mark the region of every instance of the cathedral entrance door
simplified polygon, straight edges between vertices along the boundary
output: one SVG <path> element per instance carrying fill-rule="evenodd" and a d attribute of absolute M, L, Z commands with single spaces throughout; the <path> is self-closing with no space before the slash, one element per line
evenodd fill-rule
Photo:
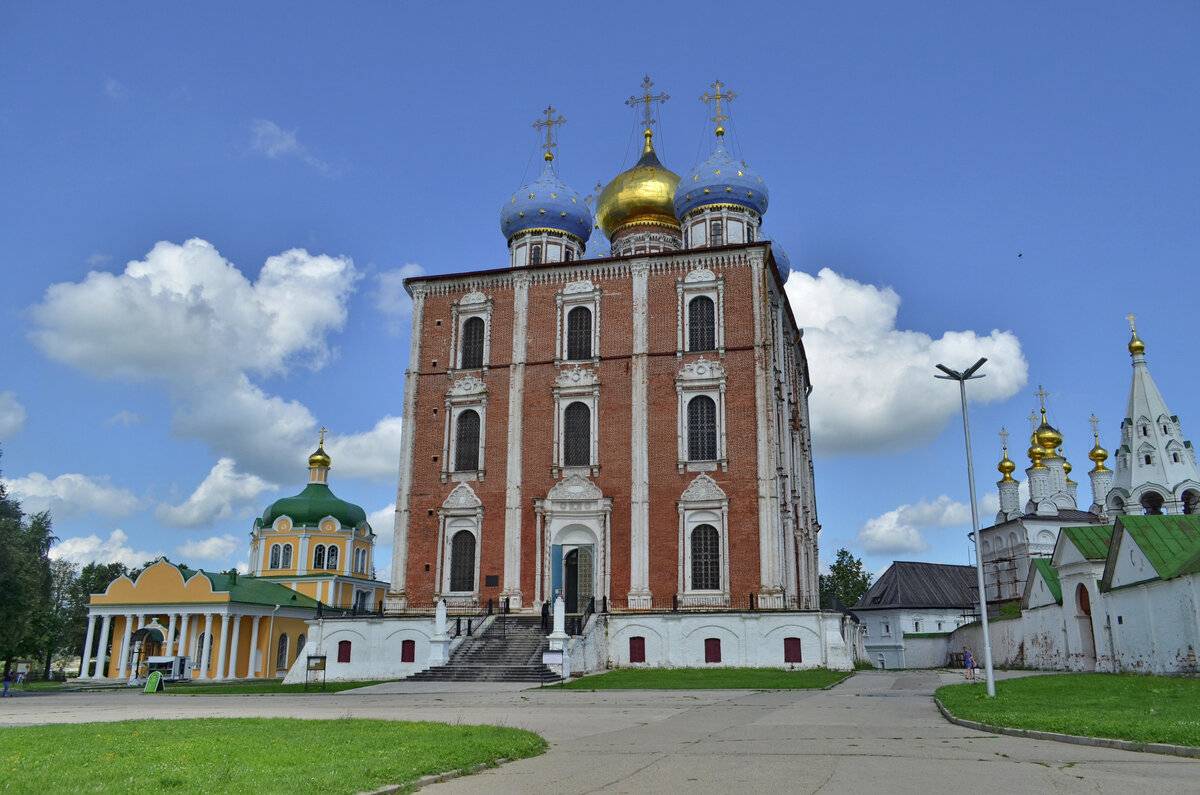
<path fill-rule="evenodd" d="M 564 558 L 564 597 L 566 613 L 578 613 L 578 548 L 567 553 Z"/>
<path fill-rule="evenodd" d="M 566 612 L 572 614 L 580 613 L 594 595 L 594 553 L 591 545 L 581 545 L 567 551 L 563 558 L 563 593 Z"/>

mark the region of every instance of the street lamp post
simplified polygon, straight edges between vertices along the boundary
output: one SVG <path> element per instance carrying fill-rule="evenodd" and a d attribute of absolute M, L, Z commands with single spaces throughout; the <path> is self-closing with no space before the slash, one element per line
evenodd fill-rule
<path fill-rule="evenodd" d="M 968 413 L 968 409 L 965 385 L 967 381 L 984 377 L 976 372 L 986 363 L 987 358 L 980 358 L 974 365 L 962 372 L 955 371 L 941 364 L 935 366 L 944 374 L 934 376 L 939 379 L 954 380 L 959 383 L 966 454 L 968 484 L 970 499 L 973 538 L 975 546 L 975 552 L 980 611 L 984 644 L 984 655 L 986 679 L 986 690 L 988 697 L 995 697 L 995 684 L 986 601 L 985 580 L 981 553 L 980 534 Z"/>

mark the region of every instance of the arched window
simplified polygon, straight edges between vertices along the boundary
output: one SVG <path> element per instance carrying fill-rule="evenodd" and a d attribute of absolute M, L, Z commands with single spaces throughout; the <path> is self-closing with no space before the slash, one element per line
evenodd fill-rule
<path fill-rule="evenodd" d="M 531 246 L 530 261 L 531 264 L 540 264 L 542 261 L 542 248 L 540 244 L 534 244 Z"/>
<path fill-rule="evenodd" d="M 351 660 L 351 641 L 347 640 L 338 641 L 337 661 L 340 663 L 349 663 Z"/>
<path fill-rule="evenodd" d="M 1161 515 L 1164 501 L 1164 497 L 1156 492 L 1150 491 L 1141 496 L 1140 503 L 1143 508 L 1146 515 Z"/>
<path fill-rule="evenodd" d="M 1172 459 L 1174 463 L 1180 463 L 1180 456 L 1178 452 L 1173 452 L 1172 455 Z"/>
<path fill-rule="evenodd" d="M 477 317 L 471 317 L 465 321 L 462 327 L 462 337 L 460 367 L 466 369 L 483 367 L 485 326 L 483 318 Z"/>
<path fill-rule="evenodd" d="M 314 548 L 313 565 L 313 569 L 325 569 L 325 546 L 319 544 Z"/>
<path fill-rule="evenodd" d="M 411 639 L 402 640 L 401 647 L 401 663 L 410 663 L 415 662 L 415 641 Z"/>
<path fill-rule="evenodd" d="M 455 447 L 455 471 L 474 471 L 479 469 L 480 414 L 474 410 L 468 409 L 458 415 L 456 426 Z"/>
<path fill-rule="evenodd" d="M 802 663 L 802 650 L 800 638 L 796 637 L 786 637 L 784 640 L 784 663 Z"/>
<path fill-rule="evenodd" d="M 692 589 L 697 590 L 719 590 L 721 586 L 720 567 L 720 540 L 718 530 L 711 525 L 703 524 L 693 529 L 691 535 L 691 559 Z"/>
<path fill-rule="evenodd" d="M 1144 457 L 1144 461 L 1145 465 L 1149 465 L 1152 464 L 1152 458 L 1151 454 L 1145 454 Z"/>
<path fill-rule="evenodd" d="M 579 360 L 592 358 L 592 312 L 586 307 L 578 306 L 570 310 L 567 316 L 567 360 Z"/>
<path fill-rule="evenodd" d="M 281 563 L 281 568 L 288 569 L 292 567 L 292 544 L 286 544 L 282 546 Z"/>
<path fill-rule="evenodd" d="M 273 544 L 270 549 L 269 569 L 276 569 L 280 568 L 281 554 L 281 549 L 279 544 Z"/>
<path fill-rule="evenodd" d="M 297 655 L 303 654 L 306 641 L 306 635 L 302 633 L 297 636 L 296 645 Z"/>
<path fill-rule="evenodd" d="M 718 220 L 714 220 L 710 222 L 710 245 L 715 246 L 723 245 L 724 241 L 724 233 L 722 221 Z"/>
<path fill-rule="evenodd" d="M 643 663 L 646 661 L 645 650 L 645 640 L 644 636 L 634 636 L 629 638 L 629 661 L 632 663 Z"/>
<path fill-rule="evenodd" d="M 1091 616 L 1090 603 L 1090 597 L 1085 584 L 1079 583 L 1076 588 L 1077 616 Z"/>
<path fill-rule="evenodd" d="M 712 398 L 705 395 L 700 395 L 691 399 L 687 408 L 688 442 L 688 456 L 690 461 L 708 461 L 717 459 L 716 405 Z"/>
<path fill-rule="evenodd" d="M 564 428 L 563 441 L 564 447 L 563 466 L 589 466 L 591 462 L 591 428 L 590 409 L 587 404 L 577 401 L 568 405 L 564 412 Z"/>
<path fill-rule="evenodd" d="M 327 550 L 326 569 L 336 569 L 338 564 L 338 546 L 330 545 Z"/>
<path fill-rule="evenodd" d="M 474 590 L 475 584 L 475 550 L 476 544 L 474 534 L 467 530 L 460 530 L 453 536 L 451 544 L 450 586 L 451 592 L 470 592 Z"/>
<path fill-rule="evenodd" d="M 277 673 L 286 671 L 288 667 L 288 638 L 286 634 L 281 634 L 278 640 L 277 646 L 276 669 Z"/>
<path fill-rule="evenodd" d="M 751 243 L 755 241 L 755 227 L 751 224 L 747 224 L 746 235 L 747 233 L 747 242 L 751 242 Z"/>
<path fill-rule="evenodd" d="M 1182 503 L 1182 510 L 1184 514 L 1193 514 L 1200 513 L 1200 494 L 1193 490 L 1188 490 L 1183 493 L 1181 501 Z"/>
<path fill-rule="evenodd" d="M 688 351 L 709 351 L 716 349 L 716 331 L 715 304 L 709 296 L 697 296 L 690 301 L 688 307 Z"/>

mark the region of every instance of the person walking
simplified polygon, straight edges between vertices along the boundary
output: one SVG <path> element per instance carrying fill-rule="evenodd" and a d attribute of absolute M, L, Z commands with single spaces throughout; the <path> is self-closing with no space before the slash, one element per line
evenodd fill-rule
<path fill-rule="evenodd" d="M 10 690 L 13 680 L 12 675 L 10 671 L 6 671 L 3 678 L 3 692 L 2 697 L 11 697 Z"/>
<path fill-rule="evenodd" d="M 974 682 L 975 680 L 975 662 L 972 654 L 970 650 L 964 647 L 963 660 L 965 671 L 965 677 L 967 681 Z"/>

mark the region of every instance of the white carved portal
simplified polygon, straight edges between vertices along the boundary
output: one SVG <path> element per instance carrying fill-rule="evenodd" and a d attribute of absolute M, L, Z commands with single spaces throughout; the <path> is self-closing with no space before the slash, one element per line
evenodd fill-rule
<path fill-rule="evenodd" d="M 567 602 L 568 612 L 581 612 L 589 597 L 608 598 L 610 594 L 611 572 L 611 498 L 607 498 L 590 479 L 573 473 L 551 488 L 546 497 L 535 501 L 537 524 L 537 563 L 535 601 L 539 604 L 561 594 Z"/>

